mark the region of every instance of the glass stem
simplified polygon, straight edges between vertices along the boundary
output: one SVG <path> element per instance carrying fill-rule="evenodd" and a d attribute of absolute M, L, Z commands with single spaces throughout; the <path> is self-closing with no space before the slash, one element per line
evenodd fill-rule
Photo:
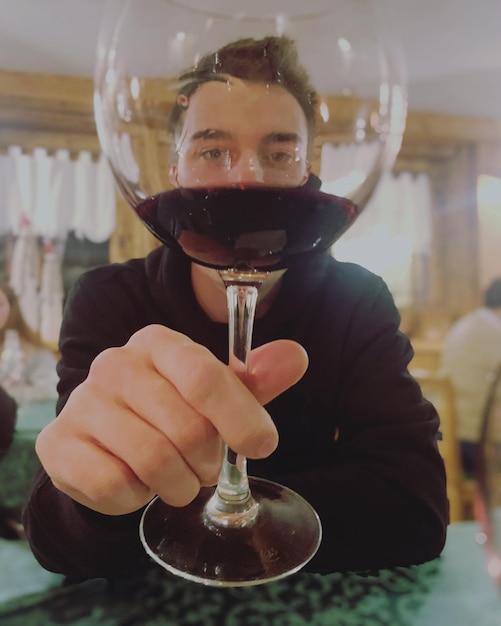
<path fill-rule="evenodd" d="M 244 273 L 221 272 L 226 288 L 229 319 L 229 366 L 245 384 L 248 371 L 248 355 L 251 349 L 252 333 L 259 286 L 266 275 L 252 272 Z M 250 492 L 246 466 L 246 458 L 225 445 L 224 459 L 217 487 L 213 496 L 206 505 L 205 514 L 206 522 L 221 526 L 241 527 L 252 524 L 257 514 L 257 505 L 254 501 Z"/>

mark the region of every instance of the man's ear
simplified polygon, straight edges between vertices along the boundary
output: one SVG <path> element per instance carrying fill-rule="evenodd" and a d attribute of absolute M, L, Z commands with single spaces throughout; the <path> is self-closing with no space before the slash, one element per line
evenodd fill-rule
<path fill-rule="evenodd" d="M 308 162 L 307 165 L 305 173 L 302 181 L 300 185 L 304 185 L 309 178 L 311 174 L 311 171 L 312 167 L 310 162 Z"/>
<path fill-rule="evenodd" d="M 174 187 L 179 187 L 178 178 L 178 172 L 177 165 L 175 164 L 171 164 L 169 168 L 169 180 Z"/>

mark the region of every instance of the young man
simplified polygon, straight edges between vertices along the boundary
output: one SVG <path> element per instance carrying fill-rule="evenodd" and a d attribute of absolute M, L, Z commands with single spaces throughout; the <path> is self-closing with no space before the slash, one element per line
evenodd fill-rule
<path fill-rule="evenodd" d="M 225 289 L 216 271 L 192 263 L 179 252 L 162 247 L 144 258 L 90 272 L 79 281 L 68 300 L 62 329 L 58 418 L 40 434 L 36 447 L 45 470 L 39 477 L 23 519 L 34 553 L 47 569 L 84 577 L 122 575 L 149 564 L 138 537 L 138 524 L 144 506 L 156 494 L 173 506 L 187 505 L 204 485 L 215 484 L 222 459 L 222 440 L 249 459 L 249 473 L 281 482 L 299 492 L 314 506 L 322 519 L 324 535 L 320 550 L 308 566 L 312 571 L 362 570 L 417 563 L 438 556 L 444 544 L 447 515 L 444 468 L 436 446 L 438 416 L 406 369 L 413 352 L 407 339 L 398 332 L 399 316 L 384 281 L 355 265 L 338 263 L 325 252 L 285 272 L 272 272 L 260 292 L 255 328 L 249 389 L 227 368 L 227 319 Z M 177 157 L 170 170 L 173 185 L 188 187 L 316 184 L 308 160 L 313 133 L 315 97 L 287 39 L 238 42 L 201 61 L 196 70 L 187 74 L 171 119 Z"/>

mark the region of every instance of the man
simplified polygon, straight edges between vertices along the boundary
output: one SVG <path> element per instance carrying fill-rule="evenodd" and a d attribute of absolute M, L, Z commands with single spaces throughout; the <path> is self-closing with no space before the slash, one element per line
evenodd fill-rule
<path fill-rule="evenodd" d="M 483 414 L 494 378 L 501 364 L 501 279 L 495 279 L 485 291 L 483 306 L 469 313 L 455 322 L 449 331 L 446 340 L 442 360 L 442 370 L 450 379 L 453 387 L 457 417 L 457 434 L 460 441 L 461 458 L 464 471 L 469 475 L 475 474 L 476 466 L 476 445 L 480 438 Z"/>
<path fill-rule="evenodd" d="M 322 547 L 308 566 L 315 571 L 372 569 L 420 562 L 437 556 L 443 547 L 447 517 L 444 468 L 435 443 L 439 417 L 405 369 L 413 353 L 408 340 L 398 332 L 399 316 L 384 282 L 358 266 L 338 263 L 323 253 L 288 271 L 272 272 L 260 291 L 254 334 L 256 348 L 251 354 L 248 388 L 227 368 L 227 315 L 225 289 L 216 271 L 192 263 L 179 252 L 160 247 L 145 259 L 95 270 L 84 276 L 69 297 L 62 329 L 58 418 L 41 433 L 36 446 L 45 471 L 40 475 L 24 517 L 34 554 L 46 568 L 76 576 L 117 576 L 149 564 L 138 539 L 138 524 L 144 506 L 156 494 L 173 506 L 187 505 L 204 485 L 215 484 L 222 459 L 222 441 L 249 458 L 249 473 L 281 482 L 302 494 L 316 508 L 324 524 Z M 315 185 L 308 160 L 312 144 L 315 98 L 289 39 L 269 38 L 262 41 L 242 40 L 203 59 L 195 70 L 187 74 L 171 119 L 177 157 L 169 172 L 174 186 Z"/>

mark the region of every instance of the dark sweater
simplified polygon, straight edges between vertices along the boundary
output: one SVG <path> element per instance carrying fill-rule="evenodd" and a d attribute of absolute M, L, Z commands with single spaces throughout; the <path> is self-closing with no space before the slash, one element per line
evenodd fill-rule
<path fill-rule="evenodd" d="M 0 386 L 0 460 L 5 456 L 12 443 L 14 435 L 17 413 L 17 405 L 15 400 Z"/>
<path fill-rule="evenodd" d="M 322 521 L 324 534 L 320 550 L 308 566 L 310 571 L 365 570 L 420 563 L 438 556 L 444 544 L 448 514 L 444 467 L 436 445 L 439 420 L 435 410 L 422 396 L 419 387 L 406 370 L 413 353 L 408 339 L 399 332 L 399 315 L 384 281 L 359 266 L 335 261 L 323 253 L 286 272 L 281 290 L 270 311 L 255 323 L 254 346 L 280 337 L 296 340 L 307 349 L 311 365 L 302 380 L 267 406 L 279 430 L 280 447 L 266 460 L 248 461 L 249 474 L 276 480 L 298 491 L 315 507 Z M 147 257 L 90 271 L 77 283 L 68 300 L 61 333 L 60 390 L 59 412 L 75 386 L 85 379 L 92 359 L 106 347 L 123 345 L 135 331 L 151 323 L 164 324 L 207 346 L 219 358 L 227 362 L 227 325 L 211 322 L 196 302 L 190 284 L 190 263 L 178 254 L 161 247 Z M 137 535 L 141 511 L 121 517 L 104 516 L 79 505 L 55 488 L 44 472 L 40 473 L 23 519 L 34 554 L 47 569 L 84 577 L 125 575 L 149 564 Z"/>

